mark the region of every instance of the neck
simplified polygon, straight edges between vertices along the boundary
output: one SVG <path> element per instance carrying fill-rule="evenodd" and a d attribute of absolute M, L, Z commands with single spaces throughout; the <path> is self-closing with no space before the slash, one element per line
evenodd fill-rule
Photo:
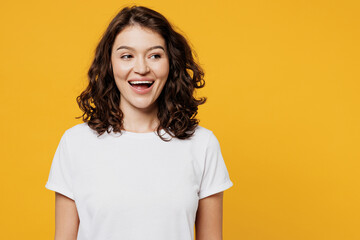
<path fill-rule="evenodd" d="M 129 106 L 123 107 L 122 107 L 120 103 L 120 108 L 122 111 L 124 115 L 123 120 L 123 128 L 125 131 L 141 133 L 151 132 L 155 131 L 159 124 L 159 121 L 157 116 L 158 110 L 158 108 L 156 104 L 146 109 L 137 109 L 139 108 Z"/>

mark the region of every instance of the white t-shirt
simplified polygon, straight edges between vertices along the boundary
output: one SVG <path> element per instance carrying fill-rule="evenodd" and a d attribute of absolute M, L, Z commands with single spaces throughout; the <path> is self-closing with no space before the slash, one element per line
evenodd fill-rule
<path fill-rule="evenodd" d="M 64 132 L 54 155 L 46 188 L 60 193 L 74 200 L 78 211 L 80 222 L 77 240 L 193 240 L 195 219 L 199 200 L 210 195 L 223 191 L 233 186 L 221 153 L 219 142 L 212 131 L 198 125 L 194 134 L 190 139 L 182 140 L 174 138 L 169 142 L 162 141 L 156 132 L 140 133 L 123 131 L 123 134 L 106 132 L 100 137 L 85 123 L 81 123 L 70 128 Z M 171 137 L 162 129 L 161 133 L 167 138 Z"/>

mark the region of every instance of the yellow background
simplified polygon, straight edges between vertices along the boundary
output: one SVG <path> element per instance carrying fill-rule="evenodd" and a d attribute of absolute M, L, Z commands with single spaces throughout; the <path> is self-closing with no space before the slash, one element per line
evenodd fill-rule
<path fill-rule="evenodd" d="M 243 1 L 215 0 L 199 1 L 190 0 L 178 1 L 152 0 L 135 2 L 155 9 L 163 14 L 187 36 L 194 48 L 205 71 L 206 87 L 198 92 L 198 96 L 208 96 L 208 102 L 199 109 L 200 125 L 212 130 L 219 139 L 225 161 L 234 186 L 224 193 L 224 240 L 336 240 L 360 240 L 360 141 L 359 14 L 360 10 L 358 1 L 321 1 L 317 0 L 297 1 Z M 75 99 L 86 85 L 88 69 L 101 34 L 118 11 L 131 1 L 2 1 L 0 13 L 1 35 L 0 41 L 1 163 L 0 173 L 1 189 L 1 215 L 0 226 L 2 239 L 54 239 L 54 193 L 45 188 L 53 156 L 63 131 L 82 121 L 74 118 L 80 115 Z"/>

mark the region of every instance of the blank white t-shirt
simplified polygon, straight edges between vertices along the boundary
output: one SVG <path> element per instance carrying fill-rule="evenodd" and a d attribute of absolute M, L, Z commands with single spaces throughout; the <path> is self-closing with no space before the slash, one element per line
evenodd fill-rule
<path fill-rule="evenodd" d="M 203 198 L 230 188 L 233 184 L 231 180 L 221 153 L 219 142 L 212 131 L 198 125 L 193 136 L 189 139 L 183 140 L 174 138 L 169 142 L 162 141 L 156 132 L 140 133 L 123 131 L 123 134 L 105 132 L 100 138 L 85 122 L 67 129 L 62 136 L 53 159 L 48 180 L 44 187 L 62 194 L 74 200 L 78 211 L 80 222 L 77 240 L 193 240 L 195 219 L 199 199 Z M 167 138 L 172 138 L 164 131 L 160 131 Z"/>

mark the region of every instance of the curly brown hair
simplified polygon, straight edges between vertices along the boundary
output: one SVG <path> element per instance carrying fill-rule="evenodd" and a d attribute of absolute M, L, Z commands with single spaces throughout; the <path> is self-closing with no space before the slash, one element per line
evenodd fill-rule
<path fill-rule="evenodd" d="M 139 25 L 150 29 L 158 33 L 164 38 L 168 52 L 169 60 L 169 73 L 168 78 L 162 91 L 157 100 L 158 111 L 157 116 L 160 123 L 156 131 L 157 135 L 164 141 L 170 141 L 163 138 L 160 134 L 160 130 L 163 129 L 171 136 L 181 139 L 187 139 L 193 135 L 196 127 L 200 121 L 195 118 L 198 110 L 198 106 L 205 103 L 207 99 L 205 96 L 197 100 L 193 95 L 195 88 L 201 88 L 205 85 L 203 69 L 194 60 L 195 53 L 191 48 L 184 36 L 177 32 L 163 15 L 147 7 L 135 5 L 123 8 L 112 20 L 103 35 L 95 51 L 95 57 L 88 72 L 89 83 L 85 90 L 75 99 L 83 113 L 79 118 L 88 123 L 89 127 L 97 132 L 100 137 L 106 130 L 109 134 L 111 131 L 121 133 L 123 129 L 123 113 L 120 108 L 120 94 L 119 90 L 116 86 L 111 65 L 111 50 L 117 35 L 127 26 Z"/>

